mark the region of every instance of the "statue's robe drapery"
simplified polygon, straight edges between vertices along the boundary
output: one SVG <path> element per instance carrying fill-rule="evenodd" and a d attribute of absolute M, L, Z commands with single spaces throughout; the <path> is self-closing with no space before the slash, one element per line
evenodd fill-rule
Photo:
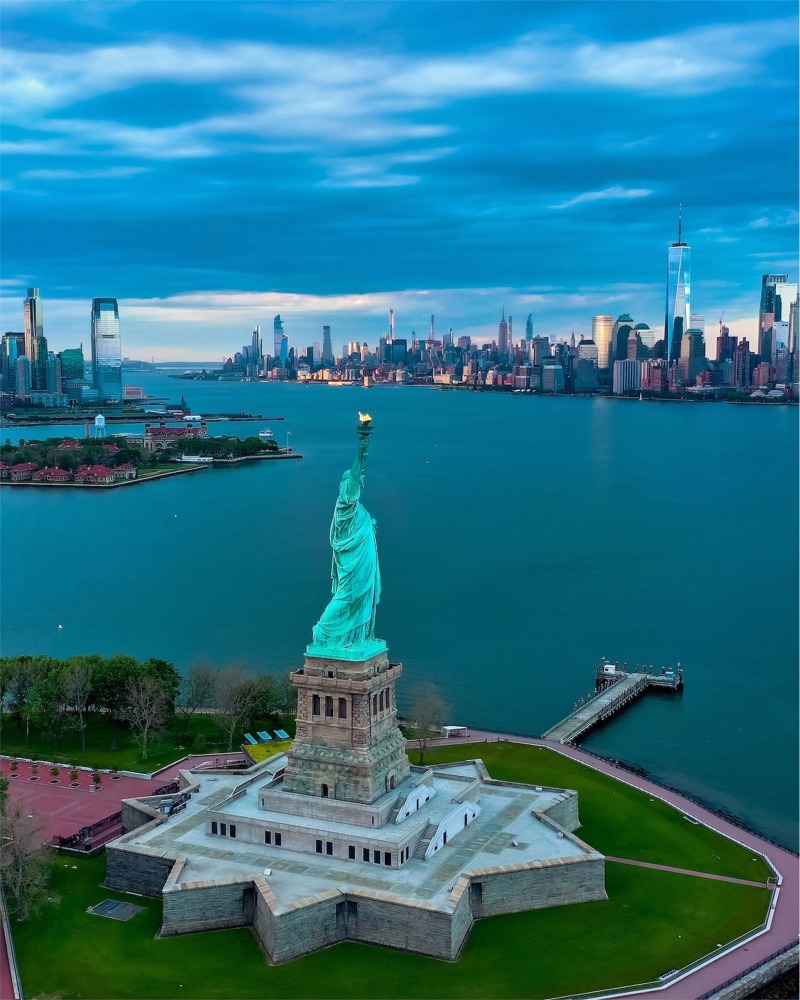
<path fill-rule="evenodd" d="M 332 573 L 332 597 L 313 631 L 313 646 L 336 650 L 358 649 L 374 639 L 375 610 L 380 598 L 380 577 L 374 521 L 360 503 L 362 477 L 349 470 L 342 479 L 330 531 L 330 539 L 333 552 Z"/>

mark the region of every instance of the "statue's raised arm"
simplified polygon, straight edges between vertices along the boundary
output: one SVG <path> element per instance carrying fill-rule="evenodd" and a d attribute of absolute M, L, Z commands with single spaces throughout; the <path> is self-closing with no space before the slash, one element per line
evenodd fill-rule
<path fill-rule="evenodd" d="M 375 610 L 380 598 L 380 579 L 374 521 L 360 503 L 372 424 L 369 414 L 359 414 L 357 453 L 351 468 L 343 474 L 330 530 L 330 539 L 333 552 L 332 572 L 332 597 L 313 631 L 313 640 L 307 651 L 309 655 L 324 655 L 352 658 L 368 656 L 385 649 L 385 644 L 374 638 Z"/>

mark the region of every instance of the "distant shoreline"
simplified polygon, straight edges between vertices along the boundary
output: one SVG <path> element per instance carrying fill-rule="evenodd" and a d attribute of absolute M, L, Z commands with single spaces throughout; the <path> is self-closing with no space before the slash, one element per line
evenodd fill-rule
<path fill-rule="evenodd" d="M 182 463 L 180 467 L 165 469 L 132 479 L 123 479 L 110 483 L 49 482 L 28 480 L 14 481 L 7 479 L 0 479 L 0 486 L 62 488 L 107 489 L 143 484 L 152 481 L 211 468 L 215 466 L 228 466 L 253 461 L 284 460 L 303 459 L 302 453 L 290 452 L 292 453 L 264 453 L 227 459 L 215 459 L 211 462 L 194 464 Z"/>

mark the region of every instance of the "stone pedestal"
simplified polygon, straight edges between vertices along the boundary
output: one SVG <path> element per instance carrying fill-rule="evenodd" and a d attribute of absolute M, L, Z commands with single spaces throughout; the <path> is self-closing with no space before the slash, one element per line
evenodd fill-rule
<path fill-rule="evenodd" d="M 289 675 L 298 693 L 296 738 L 290 751 L 283 783 L 283 791 L 362 803 L 372 803 L 409 776 L 409 763 L 397 722 L 395 687 L 402 670 L 402 663 L 389 663 L 384 644 L 376 644 L 380 652 L 363 659 L 346 659 L 307 652 L 304 668 Z"/>

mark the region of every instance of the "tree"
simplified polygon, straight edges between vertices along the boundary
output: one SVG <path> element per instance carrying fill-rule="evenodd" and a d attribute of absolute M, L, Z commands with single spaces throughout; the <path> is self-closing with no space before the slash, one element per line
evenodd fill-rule
<path fill-rule="evenodd" d="M 47 850 L 42 843 L 43 825 L 37 817 L 29 815 L 21 804 L 6 803 L 0 816 L 0 874 L 9 909 L 21 921 L 34 916 L 39 912 L 47 899 L 50 868 Z"/>
<path fill-rule="evenodd" d="M 216 671 L 208 664 L 198 660 L 190 666 L 186 676 L 182 678 L 175 703 L 175 711 L 184 717 L 184 735 L 188 735 L 188 730 L 190 718 L 198 709 L 207 707 L 213 703 L 216 686 Z"/>
<path fill-rule="evenodd" d="M 14 660 L 11 658 L 2 658 L 0 661 L 0 748 L 2 745 L 2 737 L 6 708 L 6 703 L 10 693 L 14 666 Z"/>
<path fill-rule="evenodd" d="M 412 692 L 411 715 L 414 733 L 419 745 L 420 755 L 420 764 L 424 763 L 424 756 L 427 750 L 430 739 L 440 735 L 440 727 L 445 724 L 448 712 L 448 708 L 437 686 L 431 682 L 422 682 Z"/>
<path fill-rule="evenodd" d="M 35 679 L 35 666 L 33 658 L 29 656 L 23 656 L 16 658 L 13 665 L 10 684 L 11 707 L 12 713 L 20 722 L 26 714 L 26 710 L 30 707 L 30 698 Z"/>
<path fill-rule="evenodd" d="M 126 701 L 128 684 L 141 669 L 139 662 L 132 657 L 122 654 L 118 654 L 108 659 L 98 658 L 93 668 L 92 686 L 97 707 L 106 713 L 113 727 L 112 749 L 117 749 L 118 743 L 119 724 L 123 717 Z"/>
<path fill-rule="evenodd" d="M 234 733 L 244 720 L 251 716 L 257 704 L 258 692 L 255 681 L 247 676 L 242 666 L 231 666 L 221 670 L 217 676 L 216 691 L 216 722 L 228 739 L 228 751 L 232 749 Z"/>
<path fill-rule="evenodd" d="M 142 671 L 153 678 L 161 687 L 167 700 L 169 713 L 174 714 L 176 697 L 181 684 L 181 676 L 176 667 L 167 661 L 156 658 L 150 658 L 141 665 Z"/>
<path fill-rule="evenodd" d="M 39 727 L 53 742 L 57 746 L 60 738 L 68 723 L 67 706 L 64 685 L 64 661 L 41 657 L 38 662 L 31 697 L 33 709 Z"/>
<path fill-rule="evenodd" d="M 146 673 L 142 673 L 129 680 L 124 708 L 124 716 L 130 724 L 135 739 L 142 745 L 142 759 L 147 759 L 148 741 L 166 728 L 170 715 L 169 699 L 162 684 L 154 677 Z"/>
<path fill-rule="evenodd" d="M 297 698 L 297 690 L 291 682 L 289 672 L 280 675 L 275 682 L 275 695 L 278 711 L 284 715 L 294 715 L 296 712 Z"/>
<path fill-rule="evenodd" d="M 72 714 L 73 723 L 80 733 L 82 750 L 86 751 L 86 729 L 87 721 L 86 717 L 92 692 L 92 669 L 90 657 L 75 656 L 68 660 L 62 679 L 65 701 L 68 709 Z"/>

